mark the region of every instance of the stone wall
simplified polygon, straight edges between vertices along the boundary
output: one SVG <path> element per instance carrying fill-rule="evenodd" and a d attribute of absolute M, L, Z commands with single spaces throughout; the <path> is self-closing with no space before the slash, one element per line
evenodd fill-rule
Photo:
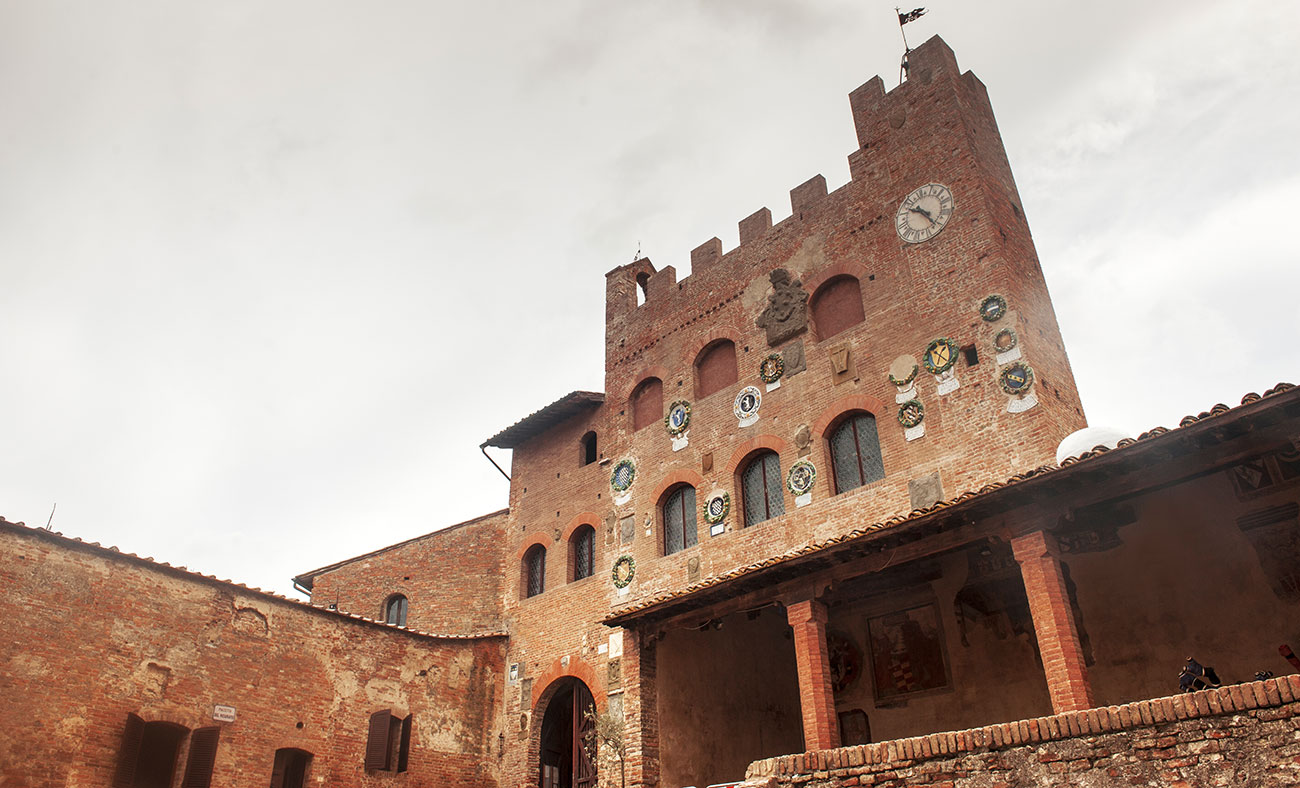
<path fill-rule="evenodd" d="M 1275 788 L 1300 784 L 1300 674 L 1246 684 L 1016 722 L 879 743 L 765 759 L 749 765 L 747 784 L 780 787 L 834 788 L 863 785 L 920 788 L 1009 788 L 1013 786 L 1106 786 L 1129 785 L 1205 788 L 1216 786 Z"/>

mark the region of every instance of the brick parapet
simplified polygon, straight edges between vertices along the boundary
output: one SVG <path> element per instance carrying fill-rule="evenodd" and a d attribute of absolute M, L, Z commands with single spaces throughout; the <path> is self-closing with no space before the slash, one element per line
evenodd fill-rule
<path fill-rule="evenodd" d="M 800 785 L 820 787 L 886 784 L 893 786 L 930 785 L 937 782 L 952 786 L 986 785 L 987 772 L 1001 772 L 1006 784 L 1076 785 L 1084 771 L 1099 770 L 1107 778 L 1138 776 L 1133 763 L 1153 761 L 1154 785 L 1199 785 L 1197 767 L 1218 768 L 1232 742 L 1241 741 L 1242 757 L 1272 757 L 1277 779 L 1238 784 L 1296 784 L 1300 773 L 1296 768 L 1300 750 L 1295 731 L 1300 722 L 1300 675 L 1293 675 L 1110 706 L 870 744 L 778 756 L 750 763 L 745 779 L 752 785 L 777 786 Z M 1046 782 L 1035 771 L 1070 777 L 1065 782 Z M 1069 749 L 1076 744 L 1088 744 L 1086 753 Z M 1242 729 L 1268 728 L 1253 734 Z M 1273 746 L 1260 747 L 1259 738 Z"/>

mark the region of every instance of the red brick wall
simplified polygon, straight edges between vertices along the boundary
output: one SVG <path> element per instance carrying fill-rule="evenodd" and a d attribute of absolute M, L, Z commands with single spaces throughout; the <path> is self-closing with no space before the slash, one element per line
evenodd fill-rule
<path fill-rule="evenodd" d="M 886 94 L 878 77 L 852 93 L 850 104 L 861 146 L 848 157 L 853 180 L 828 195 L 821 175 L 791 190 L 792 215 L 774 226 L 766 208 L 741 221 L 741 246 L 725 254 L 715 238 L 692 252 L 691 275 L 679 282 L 671 265 L 657 271 L 647 259 L 617 268 L 607 275 L 606 402 L 514 448 L 509 513 L 495 557 L 502 561 L 501 619 L 512 635 L 507 662 L 519 664 L 521 683 L 507 686 L 508 745 L 503 768 L 518 784 L 533 781 L 528 753 L 531 725 L 539 724 L 544 685 L 560 675 L 582 676 L 600 704 L 622 690 L 620 662 L 608 653 L 610 631 L 598 623 L 616 607 L 910 510 L 909 481 L 939 471 L 947 498 L 1051 461 L 1060 440 L 1085 422 L 1026 221 L 984 88 L 972 74 L 962 74 L 946 45 L 934 39 L 913 52 L 912 81 Z M 757 366 L 772 349 L 756 321 L 767 305 L 770 271 L 781 266 L 802 280 L 807 293 L 846 274 L 859 279 L 864 321 L 824 340 L 813 327 L 801 337 L 808 367 L 766 393 L 757 425 L 738 429 L 731 403 L 741 387 L 761 384 Z M 399 583 L 427 582 L 411 571 L 439 575 L 445 556 L 465 557 L 466 550 L 432 537 L 320 576 L 313 598 L 374 617 Z M 787 492 L 784 516 L 744 530 L 736 481 L 737 463 L 757 445 L 777 449 L 783 475 L 797 458 L 807 456 L 819 468 L 811 506 L 799 508 Z M 919 360 L 929 341 L 944 336 L 977 347 L 981 362 L 972 368 L 958 361 L 959 390 L 939 397 L 934 378 L 922 370 L 916 388 L 926 407 L 925 438 L 906 442 L 887 374 L 894 357 L 907 353 Z M 863 407 L 877 416 L 886 478 L 862 488 L 833 497 L 825 428 L 840 412 Z M 710 538 L 707 524 L 698 517 L 699 545 L 664 558 L 657 496 L 671 479 L 694 479 L 700 505 L 715 491 L 729 491 L 733 504 L 724 535 Z M 908 192 L 931 181 L 946 184 L 954 193 L 958 210 L 940 235 L 922 244 L 903 244 L 894 232 L 893 215 Z M 991 338 L 1004 326 L 1018 330 L 1023 358 L 1038 371 L 1038 408 L 1012 415 L 998 383 Z M 685 398 L 693 407 L 687 445 L 676 452 L 660 418 L 634 430 L 632 391 L 651 376 L 663 382 L 662 404 Z M 696 400 L 699 352 L 723 338 L 735 343 L 739 380 Z M 569 583 L 567 536 L 584 522 L 597 527 L 595 576 Z M 521 560 L 531 545 L 547 548 L 545 593 L 522 599 Z M 632 458 L 638 471 L 627 502 L 614 504 L 609 479 L 614 461 Z M 984 323 L 976 312 L 982 300 L 993 292 L 1006 296 L 1011 312 L 998 323 Z M 611 583 L 610 568 L 624 552 L 636 560 L 636 578 L 621 592 Z M 848 345 L 854 373 L 836 383 L 831 374 L 831 350 Z M 594 429 L 601 463 L 580 463 L 580 438 Z M 427 628 L 422 591 L 411 586 L 412 625 Z M 656 723 L 649 704 L 629 730 L 632 738 Z M 630 517 L 635 537 L 625 545 L 619 523 Z M 442 626 L 464 632 L 450 610 Z M 639 282 L 648 290 L 644 305 L 636 305 Z M 800 448 L 803 430 L 811 430 L 811 443 Z"/>
<path fill-rule="evenodd" d="M 383 621 L 385 602 L 394 594 L 404 594 L 409 600 L 407 627 L 433 633 L 462 634 L 501 631 L 501 593 L 506 574 L 502 546 L 509 520 L 503 510 L 354 559 L 317 576 L 312 587 L 312 602 L 323 607 L 335 603 L 339 610 Z"/>
<path fill-rule="evenodd" d="M 5 621 L 0 658 L 0 784 L 37 788 L 78 785 L 105 786 L 111 781 L 128 712 L 194 728 L 221 725 L 213 786 L 268 785 L 276 750 L 294 746 L 314 753 L 310 784 L 337 786 L 498 786 L 497 745 L 504 639 L 438 640 L 392 629 L 76 543 L 46 532 L 3 523 L 0 529 L 0 619 Z M 414 717 L 409 773 L 401 776 L 363 771 L 368 715 L 383 708 Z M 212 721 L 214 703 L 236 707 L 237 719 L 229 724 Z M 177 770 L 184 768 L 186 750 L 183 744 Z"/>
<path fill-rule="evenodd" d="M 515 448 L 513 459 L 504 614 L 512 635 L 508 662 L 519 662 L 524 677 L 536 678 L 559 660 L 587 665 L 600 686 L 609 675 L 604 618 L 613 608 L 714 575 L 912 509 L 908 482 L 939 470 L 947 498 L 1051 461 L 1060 439 L 1085 423 L 1026 222 L 984 88 L 971 74 L 961 74 L 947 46 L 934 40 L 913 53 L 913 80 L 886 95 L 878 79 L 853 93 L 851 104 L 862 147 L 849 156 L 853 180 L 829 195 L 820 176 L 791 191 L 793 215 L 772 227 L 768 211 L 742 221 L 741 246 L 723 255 L 716 239 L 694 251 L 690 276 L 678 282 L 672 266 L 657 271 L 644 259 L 607 274 L 606 402 Z M 757 366 L 772 349 L 756 321 L 767 305 L 770 271 L 781 266 L 802 280 L 808 293 L 846 273 L 859 278 L 865 321 L 823 341 L 812 328 L 801 336 L 808 369 L 782 378 L 780 388 L 765 393 L 758 424 L 739 429 L 731 405 L 741 387 L 761 384 Z M 783 475 L 798 457 L 807 456 L 819 468 L 811 505 L 800 509 L 787 492 L 784 516 L 743 529 L 734 466 L 756 444 L 777 447 Z M 939 397 L 934 378 L 922 371 L 916 388 L 926 407 L 925 438 L 905 441 L 887 372 L 896 355 L 920 357 L 930 340 L 943 336 L 977 347 L 981 361 L 972 368 L 958 361 L 959 390 Z M 878 419 L 886 479 L 833 497 L 827 442 L 819 430 L 845 409 L 870 409 Z M 697 478 L 700 505 L 716 490 L 730 492 L 733 506 L 724 535 L 712 538 L 702 517 L 698 519 L 699 545 L 664 558 L 657 497 L 667 480 Z M 932 181 L 952 188 L 958 208 L 944 232 L 923 244 L 903 244 L 894 232 L 893 215 L 909 191 Z M 1008 325 L 1018 330 L 1023 357 L 1039 373 L 1038 408 L 1012 415 L 998 383 L 991 338 Z M 692 401 L 688 446 L 675 452 L 661 420 L 634 430 L 631 393 L 648 376 L 662 379 L 664 405 L 679 398 Z M 695 400 L 698 353 L 720 338 L 736 343 L 739 381 Z M 584 520 L 597 525 L 596 576 L 567 585 L 567 532 Z M 546 593 L 521 600 L 517 580 L 524 549 L 534 543 L 548 548 Z M 609 479 L 615 461 L 633 458 L 637 471 L 628 502 L 614 505 Z M 609 568 L 623 552 L 635 557 L 637 577 L 621 593 L 612 586 Z M 995 292 L 1007 297 L 1011 312 L 998 323 L 984 323 L 976 312 L 982 300 Z M 848 344 L 856 374 L 837 385 L 831 380 L 831 349 Z M 589 429 L 597 432 L 603 464 L 580 465 L 579 440 Z M 525 731 L 519 730 L 506 767 L 526 782 Z M 527 714 L 542 687 L 508 695 L 508 714 Z M 631 517 L 636 524 L 632 544 L 622 544 L 619 521 Z M 635 304 L 639 276 L 647 281 L 646 303 Z M 800 450 L 798 436 L 804 426 L 813 431 L 811 444 Z M 597 699 L 619 687 L 592 686 Z"/>
<path fill-rule="evenodd" d="M 1295 736 L 1300 723 L 1300 675 L 1200 692 L 922 737 L 766 759 L 750 765 L 747 785 L 771 787 L 801 785 L 835 788 L 860 785 L 977 787 L 1112 785 L 1167 786 L 1171 788 L 1208 788 L 1212 786 L 1279 786 L 1300 784 L 1300 744 Z"/>

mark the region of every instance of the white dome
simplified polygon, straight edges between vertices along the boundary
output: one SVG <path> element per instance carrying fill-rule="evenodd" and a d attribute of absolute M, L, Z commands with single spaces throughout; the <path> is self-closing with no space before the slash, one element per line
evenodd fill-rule
<path fill-rule="evenodd" d="M 1060 444 L 1056 452 L 1056 461 L 1058 465 L 1068 458 L 1078 456 L 1100 445 L 1111 449 L 1115 448 L 1120 440 L 1131 437 L 1125 432 L 1117 428 L 1100 426 L 1090 426 L 1079 430 L 1067 436 Z"/>

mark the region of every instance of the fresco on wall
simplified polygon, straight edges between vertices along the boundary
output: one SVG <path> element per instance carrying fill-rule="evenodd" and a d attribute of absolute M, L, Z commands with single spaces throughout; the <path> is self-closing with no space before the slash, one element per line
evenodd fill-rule
<path fill-rule="evenodd" d="M 931 604 L 867 619 L 876 697 L 877 701 L 887 701 L 914 693 L 948 687 L 947 675 L 936 606 Z"/>

